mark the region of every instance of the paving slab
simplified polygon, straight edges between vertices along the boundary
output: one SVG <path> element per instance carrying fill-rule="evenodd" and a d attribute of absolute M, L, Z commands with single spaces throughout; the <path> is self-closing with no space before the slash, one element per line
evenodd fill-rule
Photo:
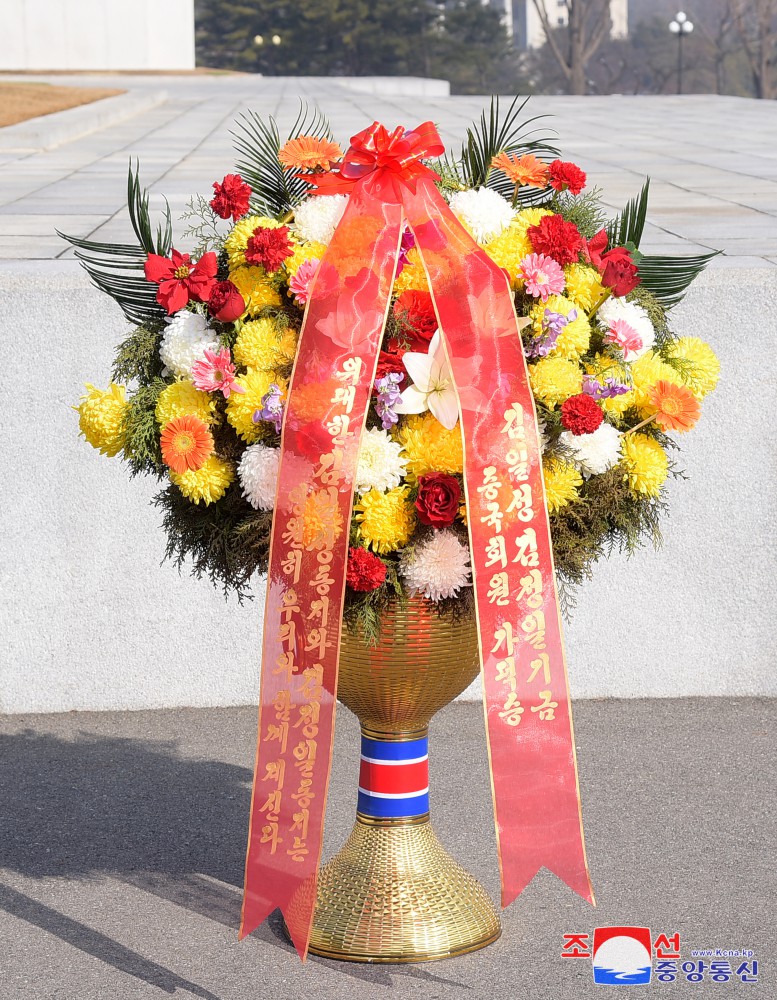
<path fill-rule="evenodd" d="M 5 216 L 39 215 L 41 232 L 51 215 L 80 214 L 91 217 L 93 235 L 115 215 L 129 236 L 129 224 L 123 213 L 127 159 L 140 157 L 143 178 L 160 206 L 162 194 L 175 193 L 178 206 L 192 193 L 207 191 L 233 163 L 230 132 L 235 116 L 248 109 L 277 117 L 282 132 L 293 123 L 301 99 L 324 110 L 342 141 L 375 118 L 412 123 L 429 117 L 436 122 L 446 143 L 459 144 L 467 126 L 487 104 L 488 97 L 449 97 L 425 81 L 341 80 L 330 78 L 265 78 L 244 74 L 218 76 L 90 75 L 95 86 L 123 86 L 140 109 L 133 117 L 112 123 L 94 104 L 78 110 L 81 116 L 95 115 L 94 130 L 52 149 L 4 156 L 0 204 L 0 237 L 10 234 Z M 557 132 L 564 156 L 578 161 L 605 191 L 606 204 L 615 210 L 636 193 L 648 172 L 657 190 L 650 216 L 664 232 L 679 238 L 678 251 L 698 252 L 699 246 L 719 248 L 748 268 L 754 256 L 762 267 L 773 268 L 777 247 L 777 119 L 771 102 L 718 96 L 616 97 L 535 97 L 526 112 L 548 116 L 544 124 Z M 35 239 L 16 245 L 19 258 L 65 257 L 67 248 Z M 665 241 L 647 232 L 645 250 L 665 251 Z M 70 76 L 40 77 L 67 84 Z M 689 212 L 701 221 L 690 224 Z M 712 267 L 732 266 L 717 260 Z M 159 101 L 162 86 L 168 97 Z"/>
<path fill-rule="evenodd" d="M 772 852 L 777 826 L 774 793 L 777 776 L 772 735 L 777 724 L 777 699 L 733 699 L 587 701 L 576 706 L 576 734 L 589 862 L 598 903 L 595 910 L 544 869 L 503 915 L 503 937 L 485 951 L 441 962 L 406 966 L 368 966 L 311 959 L 303 967 L 284 938 L 277 913 L 242 944 L 236 940 L 257 713 L 253 708 L 0 717 L 0 976 L 3 1000 L 153 1000 L 166 994 L 208 1000 L 329 1000 L 413 998 L 428 1000 L 585 1000 L 603 995 L 593 983 L 590 959 L 561 959 L 564 933 L 592 934 L 596 926 L 649 926 L 654 935 L 680 933 L 683 962 L 698 948 L 751 949 L 760 963 L 758 984 L 693 982 L 654 982 L 648 988 L 632 987 L 628 996 L 706 997 L 776 997 L 771 921 L 776 880 Z M 481 708 L 455 704 L 436 717 L 431 732 L 432 805 L 435 828 L 448 849 L 498 898 L 498 879 Z M 325 855 L 342 845 L 352 823 L 358 770 L 358 725 L 349 712 L 340 709 L 328 812 Z"/>

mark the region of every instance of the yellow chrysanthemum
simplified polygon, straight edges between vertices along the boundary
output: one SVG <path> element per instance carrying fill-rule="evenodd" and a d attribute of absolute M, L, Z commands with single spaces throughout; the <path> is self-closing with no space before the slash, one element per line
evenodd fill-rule
<path fill-rule="evenodd" d="M 720 362 L 712 349 L 707 343 L 696 337 L 685 337 L 671 343 L 667 349 L 667 354 L 681 362 L 677 370 L 682 380 L 699 400 L 715 389 L 719 378 Z"/>
<path fill-rule="evenodd" d="M 265 370 L 270 370 L 287 365 L 295 359 L 297 339 L 295 330 L 290 327 L 280 330 L 273 319 L 266 317 L 247 322 L 242 326 L 233 348 L 233 360 L 240 366 Z"/>
<path fill-rule="evenodd" d="M 359 526 L 358 531 L 362 540 L 377 553 L 384 554 L 403 547 L 407 544 L 415 526 L 415 517 L 413 505 L 407 500 L 409 487 L 399 487 L 382 493 L 374 488 L 361 495 L 354 505 L 354 516 Z"/>
<path fill-rule="evenodd" d="M 244 388 L 244 393 L 231 391 L 226 408 L 227 420 L 245 442 L 252 443 L 265 436 L 269 425 L 263 421 L 255 424 L 253 417 L 255 411 L 262 408 L 262 399 L 268 392 L 272 383 L 277 384 L 285 395 L 288 383 L 275 372 L 249 368 L 247 372 L 236 379 L 236 383 Z"/>
<path fill-rule="evenodd" d="M 576 313 L 575 318 L 569 321 L 562 329 L 549 356 L 566 358 L 572 360 L 579 358 L 588 348 L 590 340 L 590 324 L 584 311 L 564 296 L 551 294 L 545 302 L 539 301 L 532 308 L 529 314 L 533 321 L 535 336 L 540 337 L 543 333 L 542 322 L 546 309 L 568 317 L 572 312 Z"/>
<path fill-rule="evenodd" d="M 621 448 L 622 455 L 621 464 L 625 471 L 625 476 L 632 491 L 643 496 L 656 497 L 660 494 L 660 489 L 668 474 L 669 459 L 658 441 L 648 435 L 638 433 L 622 435 Z"/>
<path fill-rule="evenodd" d="M 189 470 L 181 474 L 170 471 L 170 481 L 178 487 L 183 495 L 197 505 L 202 500 L 206 506 L 222 497 L 234 479 L 234 469 L 231 464 L 215 456 L 210 456 L 198 470 Z"/>
<path fill-rule="evenodd" d="M 400 274 L 396 277 L 393 288 L 393 294 L 398 295 L 405 291 L 429 291 L 428 281 L 417 250 L 413 248 L 407 253 L 407 261 Z"/>
<path fill-rule="evenodd" d="M 561 357 L 545 357 L 529 367 L 530 384 L 535 397 L 551 409 L 573 395 L 579 394 L 582 389 L 582 372 L 577 362 Z"/>
<path fill-rule="evenodd" d="M 182 380 L 173 383 L 162 390 L 158 398 L 155 413 L 157 422 L 162 428 L 175 418 L 190 415 L 196 416 L 207 424 L 211 424 L 215 418 L 216 403 L 207 392 L 199 391 L 190 380 Z"/>
<path fill-rule="evenodd" d="M 548 513 L 555 513 L 563 507 L 577 499 L 579 495 L 578 491 L 583 482 L 582 475 L 574 466 L 556 457 L 550 457 L 543 460 L 542 469 Z"/>
<path fill-rule="evenodd" d="M 520 230 L 525 235 L 530 227 L 538 225 L 543 217 L 554 214 L 552 211 L 542 208 L 528 208 L 522 210 L 518 213 L 513 221 L 512 225 Z M 531 249 L 527 252 L 532 252 Z"/>
<path fill-rule="evenodd" d="M 265 272 L 261 267 L 247 265 L 231 271 L 229 277 L 240 293 L 246 305 L 246 311 L 244 315 L 251 316 L 256 315 L 267 307 L 280 306 L 282 301 L 279 292 L 267 279 Z"/>
<path fill-rule="evenodd" d="M 483 246 L 486 253 L 494 263 L 508 271 L 511 277 L 511 284 L 516 288 L 522 286 L 522 281 L 517 275 L 521 259 L 532 252 L 532 246 L 526 234 L 526 228 L 513 222 L 493 240 Z"/>
<path fill-rule="evenodd" d="M 236 269 L 246 264 L 245 253 L 248 241 L 253 236 L 255 229 L 259 227 L 269 229 L 280 228 L 283 224 L 272 218 L 252 215 L 237 222 L 224 242 L 224 248 L 228 256 L 230 270 Z M 290 231 L 288 237 L 290 242 L 294 242 L 294 235 Z"/>
<path fill-rule="evenodd" d="M 630 365 L 626 363 L 621 363 L 606 355 L 597 354 L 591 363 L 586 365 L 586 373 L 593 375 L 601 381 L 609 377 L 613 378 L 620 384 L 630 384 Z M 605 413 L 621 417 L 630 407 L 634 406 L 635 394 L 633 390 L 620 395 L 604 398 L 597 401 Z"/>
<path fill-rule="evenodd" d="M 125 387 L 111 382 L 107 390 L 101 390 L 90 384 L 84 386 L 88 391 L 79 402 L 79 406 L 74 408 L 79 414 L 79 428 L 88 443 L 105 455 L 113 458 L 124 446 L 124 416 L 128 405 L 125 395 Z"/>
<path fill-rule="evenodd" d="M 641 417 L 645 418 L 655 412 L 655 408 L 649 397 L 649 390 L 660 380 L 667 381 L 676 385 L 683 385 L 682 380 L 678 372 L 664 361 L 656 351 L 649 351 L 631 365 L 631 373 L 634 386 L 633 404 Z"/>
<path fill-rule="evenodd" d="M 315 259 L 320 261 L 323 257 L 326 248 L 324 244 L 312 242 L 301 243 L 295 246 L 292 255 L 284 261 L 284 265 L 289 275 L 295 275 L 303 263 L 308 260 Z"/>
<path fill-rule="evenodd" d="M 446 429 L 430 412 L 408 416 L 395 431 L 395 438 L 402 444 L 407 462 L 406 478 L 412 482 L 419 476 L 431 472 L 441 472 L 460 475 L 463 471 L 463 444 L 459 422 L 452 430 Z"/>
<path fill-rule="evenodd" d="M 566 288 L 565 295 L 578 307 L 589 312 L 600 299 L 604 293 L 604 289 L 601 283 L 599 274 L 594 267 L 582 264 L 569 264 L 565 269 Z"/>

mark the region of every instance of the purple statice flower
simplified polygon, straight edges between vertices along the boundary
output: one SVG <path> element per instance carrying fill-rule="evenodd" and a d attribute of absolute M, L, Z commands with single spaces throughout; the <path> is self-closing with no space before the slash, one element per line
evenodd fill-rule
<path fill-rule="evenodd" d="M 397 265 L 396 276 L 400 274 L 404 266 L 408 264 L 408 254 L 410 250 L 414 248 L 416 244 L 415 237 L 408 227 L 405 227 L 401 241 Z"/>
<path fill-rule="evenodd" d="M 377 415 L 380 417 L 383 429 L 388 430 L 398 422 L 398 416 L 394 410 L 401 397 L 399 386 L 403 380 L 403 375 L 399 373 L 389 373 L 384 376 L 375 380 L 374 384 L 377 391 L 376 408 Z"/>
<path fill-rule="evenodd" d="M 577 319 L 577 311 L 573 308 L 567 316 L 545 307 L 541 325 L 541 333 L 531 339 L 526 347 L 525 353 L 531 357 L 546 357 L 555 346 L 559 336 L 567 324 Z"/>
<path fill-rule="evenodd" d="M 630 391 L 630 386 L 619 382 L 612 376 L 608 376 L 601 380 L 592 375 L 584 374 L 583 379 L 582 392 L 588 395 L 595 399 L 602 399 L 615 397 L 626 393 Z"/>
<path fill-rule="evenodd" d="M 271 383 L 267 393 L 262 397 L 260 409 L 255 410 L 252 418 L 254 423 L 258 423 L 261 421 L 273 422 L 276 432 L 280 433 L 282 424 L 283 412 L 282 391 L 279 385 L 275 383 Z"/>

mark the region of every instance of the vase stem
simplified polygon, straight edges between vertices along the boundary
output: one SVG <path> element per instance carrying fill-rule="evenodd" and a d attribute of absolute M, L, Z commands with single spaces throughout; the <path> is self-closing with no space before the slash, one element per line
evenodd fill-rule
<path fill-rule="evenodd" d="M 429 819 L 428 729 L 421 734 L 380 734 L 361 728 L 361 759 L 357 808 L 357 820 L 372 825 L 378 824 L 417 823 Z"/>

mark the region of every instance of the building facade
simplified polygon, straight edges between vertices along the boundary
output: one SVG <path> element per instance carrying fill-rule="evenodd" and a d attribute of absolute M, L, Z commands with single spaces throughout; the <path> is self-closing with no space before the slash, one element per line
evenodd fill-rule
<path fill-rule="evenodd" d="M 484 0 L 502 13 L 505 26 L 516 47 L 523 49 L 541 47 L 545 41 L 545 32 L 534 0 Z M 628 35 L 628 0 L 610 0 L 611 38 L 622 38 Z M 556 26 L 563 27 L 567 24 L 567 0 L 538 0 L 544 5 L 551 23 Z"/>

